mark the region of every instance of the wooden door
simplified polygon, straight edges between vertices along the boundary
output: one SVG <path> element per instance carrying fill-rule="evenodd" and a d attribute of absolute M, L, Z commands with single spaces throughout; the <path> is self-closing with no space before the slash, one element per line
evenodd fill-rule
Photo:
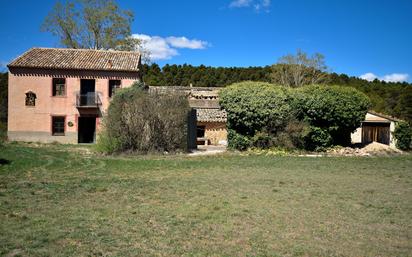
<path fill-rule="evenodd" d="M 390 123 L 363 123 L 362 128 L 362 142 L 363 144 L 367 144 L 373 142 L 378 142 L 380 143 L 389 145 L 390 141 Z"/>

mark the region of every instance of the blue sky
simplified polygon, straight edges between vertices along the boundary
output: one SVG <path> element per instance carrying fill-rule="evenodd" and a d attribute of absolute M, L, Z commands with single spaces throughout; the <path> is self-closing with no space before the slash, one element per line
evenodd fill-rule
<path fill-rule="evenodd" d="M 118 0 L 120 8 L 134 10 L 135 20 L 132 26 L 133 34 L 145 40 L 145 44 L 151 51 L 155 62 L 162 65 L 167 63 L 220 66 L 259 66 L 273 64 L 282 56 L 300 49 L 309 53 L 319 52 L 325 55 L 327 63 L 332 71 L 371 79 L 375 77 L 388 80 L 407 80 L 412 83 L 412 0 L 206 0 L 182 0 L 178 1 L 162 0 Z M 44 0 L 32 1 L 14 0 L 1 2 L 2 13 L 0 20 L 2 27 L 0 31 L 0 62 L 4 70 L 4 65 L 33 46 L 58 47 L 58 39 L 49 34 L 39 31 L 43 20 L 54 4 L 56 0 Z"/>

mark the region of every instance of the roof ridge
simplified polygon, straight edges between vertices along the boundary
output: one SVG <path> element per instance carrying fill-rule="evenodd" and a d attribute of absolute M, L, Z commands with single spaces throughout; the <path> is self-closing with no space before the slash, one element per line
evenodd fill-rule
<path fill-rule="evenodd" d="M 52 50 L 56 50 L 75 51 L 87 51 L 106 52 L 110 52 L 129 53 L 136 53 L 140 55 L 141 53 L 138 51 L 128 51 L 124 50 L 104 49 L 96 49 L 78 48 L 72 48 L 46 47 L 31 47 L 26 53 L 34 49 Z"/>
<path fill-rule="evenodd" d="M 130 71 L 134 72 L 140 70 L 141 56 L 140 52 L 136 51 L 101 50 L 95 49 L 54 48 L 39 47 L 33 47 L 15 59 L 6 66 L 10 68 L 13 67 L 37 68 L 58 69 L 91 70 L 120 71 Z"/>
<path fill-rule="evenodd" d="M 368 112 L 373 115 L 378 116 L 382 118 L 383 118 L 395 121 L 400 121 L 402 120 L 398 118 L 393 116 L 389 115 L 374 111 L 375 110 L 369 110 Z"/>

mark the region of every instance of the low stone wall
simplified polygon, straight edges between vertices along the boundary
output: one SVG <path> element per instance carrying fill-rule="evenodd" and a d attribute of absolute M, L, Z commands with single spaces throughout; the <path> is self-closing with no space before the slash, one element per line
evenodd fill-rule
<path fill-rule="evenodd" d="M 47 143 L 51 143 L 56 142 L 64 144 L 77 144 L 78 138 L 77 133 L 75 132 L 68 132 L 63 136 L 52 136 L 49 132 L 45 132 L 23 131 L 8 131 L 8 140 L 11 141 L 35 142 Z"/>

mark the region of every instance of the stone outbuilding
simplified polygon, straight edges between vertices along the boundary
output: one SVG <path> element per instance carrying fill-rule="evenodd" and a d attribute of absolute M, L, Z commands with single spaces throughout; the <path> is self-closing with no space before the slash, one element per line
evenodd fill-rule
<path fill-rule="evenodd" d="M 149 87 L 149 90 L 166 93 L 169 92 L 177 92 L 184 93 L 188 98 L 190 107 L 194 109 L 196 113 L 196 139 L 198 145 L 208 145 L 223 146 L 227 145 L 227 113 L 220 108 L 218 92 L 222 88 L 214 87 L 216 88 L 194 87 L 168 86 L 166 87 Z"/>
<path fill-rule="evenodd" d="M 227 115 L 225 111 L 220 109 L 215 109 L 199 108 L 196 110 L 197 118 L 197 138 L 198 144 L 213 145 L 227 145 L 227 128 L 226 124 L 227 120 Z"/>
<path fill-rule="evenodd" d="M 368 144 L 372 142 L 376 142 L 388 145 L 395 148 L 396 142 L 393 136 L 393 133 L 395 129 L 396 123 L 400 121 L 399 119 L 386 115 L 378 113 L 372 111 L 368 111 L 366 115 L 365 119 L 357 130 L 351 134 L 351 140 L 353 144 Z"/>

